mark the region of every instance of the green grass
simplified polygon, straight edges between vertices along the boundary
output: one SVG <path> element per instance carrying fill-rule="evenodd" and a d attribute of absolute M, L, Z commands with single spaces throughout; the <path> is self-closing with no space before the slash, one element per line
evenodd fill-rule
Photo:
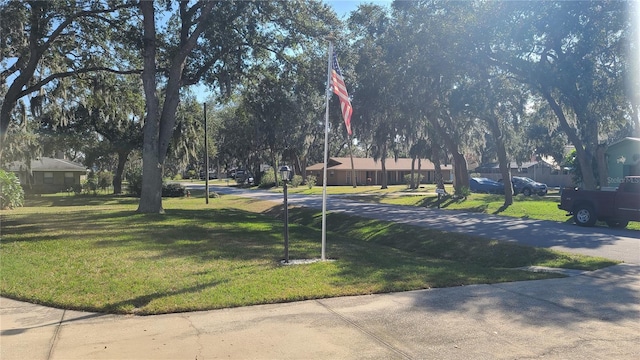
<path fill-rule="evenodd" d="M 165 215 L 136 214 L 137 199 L 107 196 L 75 196 L 59 195 L 28 199 L 26 207 L 10 211 L 0 211 L 2 229 L 0 273 L 0 293 L 4 296 L 63 308 L 114 313 L 153 314 L 211 309 L 349 295 L 547 278 L 558 275 L 518 271 L 510 268 L 528 265 L 540 265 L 586 269 L 594 269 L 612 265 L 613 261 L 568 254 L 406 226 L 340 215 L 328 214 L 332 228 L 327 237 L 327 255 L 337 261 L 283 267 L 278 263 L 283 256 L 282 204 L 224 196 L 211 200 L 207 206 L 197 193 L 191 198 L 164 199 Z M 304 209 L 290 209 L 290 255 L 292 259 L 318 258 L 321 250 L 318 212 Z"/>

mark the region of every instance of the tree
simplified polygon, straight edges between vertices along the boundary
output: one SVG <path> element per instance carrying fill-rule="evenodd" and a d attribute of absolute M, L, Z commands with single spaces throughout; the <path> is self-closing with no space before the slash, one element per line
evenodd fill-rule
<path fill-rule="evenodd" d="M 117 163 L 113 180 L 114 194 L 122 194 L 122 182 L 126 163 L 131 152 L 139 149 L 142 141 L 142 121 L 144 108 L 139 77 L 123 76 L 116 76 L 112 74 L 99 74 L 92 79 L 92 90 L 89 101 L 79 107 L 78 112 L 80 117 L 84 117 L 94 131 L 101 135 L 97 147 L 90 145 L 89 156 L 86 161 L 87 166 L 91 164 L 99 157 L 115 153 L 117 157 Z"/>
<path fill-rule="evenodd" d="M 387 188 L 386 160 L 390 157 L 397 159 L 402 146 L 397 140 L 406 126 L 405 118 L 401 116 L 399 95 L 397 90 L 401 87 L 401 83 L 396 79 L 397 53 L 391 43 L 395 41 L 396 35 L 393 28 L 393 20 L 383 8 L 375 5 L 362 5 L 350 17 L 349 24 L 354 36 L 358 40 L 355 45 L 358 58 L 355 68 L 357 74 L 352 92 L 354 113 L 353 122 L 358 123 L 359 135 L 363 140 L 371 143 L 370 153 L 374 160 L 381 162 L 382 176 L 381 189 Z"/>
<path fill-rule="evenodd" d="M 404 42 L 406 51 L 395 55 L 402 58 L 395 70 L 402 75 L 402 106 L 412 113 L 414 126 L 421 121 L 427 123 L 431 138 L 438 139 L 453 159 L 454 187 L 458 193 L 470 185 L 466 159 L 464 152 L 476 140 L 477 128 L 476 122 L 456 109 L 456 99 L 452 97 L 456 89 L 469 75 L 467 67 L 471 40 L 468 35 L 468 26 L 472 25 L 473 10 L 468 4 L 442 1 L 414 1 L 393 3 L 399 29 L 397 38 Z M 434 148 L 433 156 L 441 153 Z"/>
<path fill-rule="evenodd" d="M 241 76 L 253 57 L 255 61 L 283 54 L 285 49 L 295 49 L 300 39 L 325 33 L 323 19 L 327 13 L 327 6 L 315 1 L 301 3 L 275 2 L 223 2 L 199 1 L 194 3 L 180 2 L 177 13 L 172 20 L 170 30 L 176 31 L 177 37 L 170 37 L 171 47 L 162 53 L 168 55 L 163 63 L 166 67 L 162 107 L 157 96 L 156 71 L 158 67 L 156 60 L 159 42 L 156 31 L 154 2 L 143 2 L 139 4 L 143 19 L 143 40 L 144 62 L 143 81 L 147 103 L 147 116 L 145 120 L 143 155 L 143 187 L 138 211 L 148 213 L 163 212 L 161 194 L 161 176 L 168 146 L 176 121 L 175 116 L 182 86 L 194 85 L 203 79 L 231 93 L 232 82 Z"/>
<path fill-rule="evenodd" d="M 492 3 L 486 14 L 493 14 L 492 21 L 494 28 L 492 46 L 486 48 L 486 55 L 503 69 L 518 77 L 520 81 L 530 86 L 546 100 L 557 118 L 559 126 L 576 149 L 577 160 L 582 170 L 584 186 L 589 189 L 606 184 L 606 170 L 603 157 L 598 155 L 601 144 L 609 134 L 614 134 L 631 120 L 632 113 L 628 94 L 624 94 L 624 79 L 629 76 L 629 61 L 624 52 L 629 35 L 630 24 L 626 16 L 626 3 L 614 1 L 586 2 L 512 2 Z M 593 163 L 597 170 L 591 171 Z M 503 29 L 509 30 L 506 37 Z"/>
<path fill-rule="evenodd" d="M 30 100 L 32 107 L 38 106 L 44 96 L 42 89 L 63 79 L 85 73 L 100 71 L 107 71 L 117 73 L 136 73 L 140 70 L 112 68 L 100 64 L 101 58 L 109 58 L 115 46 L 112 42 L 114 38 L 120 39 L 126 32 L 127 10 L 133 7 L 132 3 L 125 1 L 96 2 L 88 1 L 9 1 L 0 5 L 1 31 L 3 35 L 1 40 L 2 66 L 0 81 L 4 84 L 9 78 L 13 79 L 2 99 L 0 110 L 0 141 L 4 142 L 12 117 L 12 110 L 16 107 L 18 100 L 28 95 L 40 92 Z M 0 147 L 1 154 L 4 147 Z"/>

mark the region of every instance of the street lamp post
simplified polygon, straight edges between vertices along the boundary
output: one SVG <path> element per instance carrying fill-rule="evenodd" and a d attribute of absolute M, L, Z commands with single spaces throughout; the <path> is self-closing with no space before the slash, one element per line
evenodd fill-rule
<path fill-rule="evenodd" d="M 284 204 L 284 253 L 285 257 L 284 262 L 289 264 L 289 253 L 288 249 L 289 245 L 288 219 L 288 210 L 287 187 L 287 183 L 290 179 L 291 169 L 287 165 L 280 167 L 279 171 L 283 182 Z"/>

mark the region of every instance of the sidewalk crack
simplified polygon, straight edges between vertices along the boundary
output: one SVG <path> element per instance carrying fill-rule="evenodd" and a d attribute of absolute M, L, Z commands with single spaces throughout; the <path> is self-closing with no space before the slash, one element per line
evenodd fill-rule
<path fill-rule="evenodd" d="M 330 312 L 335 315 L 343 321 L 347 323 L 355 328 L 362 333 L 369 337 L 373 339 L 384 347 L 399 355 L 403 358 L 408 359 L 413 359 L 410 355 L 399 349 L 386 341 L 379 336 L 361 326 L 357 323 L 342 315 L 334 310 L 330 307 L 319 300 L 314 300 L 319 304 Z"/>

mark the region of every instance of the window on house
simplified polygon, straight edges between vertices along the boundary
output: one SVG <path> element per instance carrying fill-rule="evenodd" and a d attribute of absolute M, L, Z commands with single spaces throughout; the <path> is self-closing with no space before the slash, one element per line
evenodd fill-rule
<path fill-rule="evenodd" d="M 54 179 L 53 172 L 44 172 L 43 175 L 43 183 L 46 184 L 52 184 L 54 183 Z"/>
<path fill-rule="evenodd" d="M 74 183 L 74 174 L 71 172 L 65 172 L 64 177 L 64 184 L 67 185 L 73 185 Z"/>

